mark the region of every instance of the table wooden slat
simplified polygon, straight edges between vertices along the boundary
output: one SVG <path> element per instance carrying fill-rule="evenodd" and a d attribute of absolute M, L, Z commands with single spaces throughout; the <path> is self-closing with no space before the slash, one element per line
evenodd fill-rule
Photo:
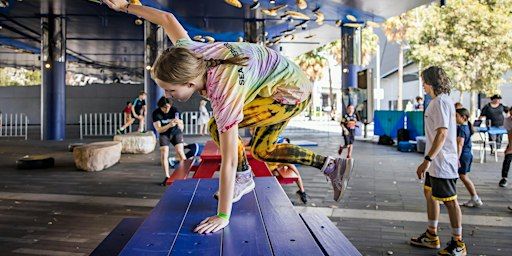
<path fill-rule="evenodd" d="M 202 234 L 194 233 L 193 230 L 202 220 L 217 213 L 217 201 L 212 197 L 218 187 L 218 179 L 200 179 L 193 199 L 183 223 L 182 228 L 171 251 L 171 255 L 188 255 L 217 256 L 221 255 L 222 232 L 218 232 L 209 234 Z"/>
<path fill-rule="evenodd" d="M 291 203 L 282 188 L 274 177 L 262 177 L 255 179 L 256 185 L 256 194 L 259 206 L 272 247 L 274 255 L 306 255 L 310 256 L 319 255 L 324 255 L 321 249 L 318 245 L 306 226 L 294 209 Z"/>
<path fill-rule="evenodd" d="M 357 256 L 361 254 L 344 235 L 326 216 L 310 213 L 302 213 L 300 215 L 315 238 L 322 248 L 325 253 L 330 256 L 341 255 L 346 255 Z"/>
<path fill-rule="evenodd" d="M 159 202 L 151 212 L 144 222 L 139 228 L 132 238 L 121 252 L 120 255 L 125 256 L 131 255 L 135 256 L 150 255 L 167 255 L 169 252 L 182 225 L 182 220 L 186 214 L 197 187 L 199 180 L 193 179 L 188 180 L 182 180 L 174 182 L 166 191 Z"/>
<path fill-rule="evenodd" d="M 123 249 L 126 244 L 131 238 L 136 231 L 143 222 L 145 218 L 123 218 L 120 222 L 112 231 L 100 244 L 93 252 L 91 252 L 90 256 L 103 256 L 118 255 L 121 250 Z"/>
<path fill-rule="evenodd" d="M 238 202 L 234 204 L 229 226 L 224 230 L 223 239 L 223 256 L 239 255 L 250 256 L 272 255 L 271 245 L 267 235 L 261 214 L 257 204 L 255 191 L 247 194 Z"/>

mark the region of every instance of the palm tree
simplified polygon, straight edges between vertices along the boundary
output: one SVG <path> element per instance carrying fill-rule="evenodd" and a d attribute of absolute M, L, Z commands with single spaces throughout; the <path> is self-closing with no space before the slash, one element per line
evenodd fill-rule
<path fill-rule="evenodd" d="M 327 65 L 328 63 L 326 58 L 322 56 L 321 52 L 321 48 L 320 48 L 310 51 L 298 56 L 295 61 L 298 65 L 305 73 L 311 82 L 319 81 L 323 76 L 323 70 Z M 309 116 L 310 120 L 312 119 L 314 102 L 314 97 L 312 97 L 311 102 L 309 109 Z"/>
<path fill-rule="evenodd" d="M 404 45 L 406 44 L 405 39 L 406 33 L 408 28 L 406 12 L 401 15 L 389 18 L 384 24 L 384 32 L 388 40 L 399 44 L 398 69 L 398 89 L 397 106 L 397 110 L 403 110 L 403 57 Z"/>

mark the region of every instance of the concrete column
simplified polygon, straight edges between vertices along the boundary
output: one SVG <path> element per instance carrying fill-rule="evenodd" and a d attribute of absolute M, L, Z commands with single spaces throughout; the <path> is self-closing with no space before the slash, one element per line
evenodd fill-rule
<path fill-rule="evenodd" d="M 41 3 L 41 12 L 43 15 L 41 19 L 41 71 L 42 75 L 41 94 L 41 140 L 65 140 L 66 110 L 66 100 L 65 96 L 66 88 L 65 82 L 66 66 L 66 22 L 65 17 L 61 14 L 55 14 L 53 10 L 63 10 L 63 8 L 54 8 L 56 4 L 60 4 L 60 2 L 45 1 Z"/>
<path fill-rule="evenodd" d="M 353 104 L 355 104 L 354 99 L 354 91 L 357 87 L 357 73 L 362 70 L 361 63 L 361 32 L 360 28 L 347 27 L 343 26 L 341 28 L 342 54 L 342 92 L 343 98 L 342 102 L 343 108 L 341 112 L 343 115 L 345 112 L 346 106 Z"/>
<path fill-rule="evenodd" d="M 153 130 L 158 135 L 152 124 L 152 118 L 151 120 L 152 113 L 157 107 L 157 103 L 158 99 L 164 95 L 164 91 L 159 87 L 151 77 L 151 68 L 153 64 L 158 56 L 163 51 L 165 46 L 166 36 L 162 28 L 161 28 L 145 20 L 144 25 L 144 33 L 145 49 L 144 54 L 145 58 L 144 65 L 144 90 L 147 94 L 146 105 L 147 109 L 146 120 L 146 130 Z"/>
<path fill-rule="evenodd" d="M 244 22 L 244 41 L 252 43 L 265 43 L 265 26 L 263 18 L 262 13 L 256 10 L 251 10 L 246 7 L 244 16 L 248 18 Z"/>

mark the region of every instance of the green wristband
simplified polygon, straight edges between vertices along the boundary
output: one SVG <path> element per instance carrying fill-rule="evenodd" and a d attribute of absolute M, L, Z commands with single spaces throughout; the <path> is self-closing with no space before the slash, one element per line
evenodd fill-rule
<path fill-rule="evenodd" d="M 222 219 L 227 220 L 229 221 L 229 217 L 230 218 L 228 214 L 223 213 L 219 212 L 217 215 L 217 217 L 218 217 Z"/>

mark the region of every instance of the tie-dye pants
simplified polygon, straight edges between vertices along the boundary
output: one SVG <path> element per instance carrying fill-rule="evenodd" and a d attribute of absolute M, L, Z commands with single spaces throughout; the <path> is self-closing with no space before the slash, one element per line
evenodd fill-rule
<path fill-rule="evenodd" d="M 243 110 L 244 120 L 239 124 L 239 128 L 254 128 L 254 132 L 250 149 L 253 157 L 262 161 L 269 162 L 273 162 L 299 164 L 315 167 L 321 169 L 326 159 L 326 157 L 304 148 L 291 144 L 278 144 L 277 141 L 279 135 L 285 128 L 290 119 L 303 111 L 309 104 L 310 100 L 307 100 L 297 105 L 290 105 L 282 104 L 269 97 L 268 98 L 258 97 L 244 106 Z M 247 159 L 243 142 L 239 137 L 238 144 L 238 164 L 237 171 L 243 171 L 248 169 Z M 212 138 L 219 146 L 219 134 L 214 117 L 209 120 L 209 130 Z"/>

